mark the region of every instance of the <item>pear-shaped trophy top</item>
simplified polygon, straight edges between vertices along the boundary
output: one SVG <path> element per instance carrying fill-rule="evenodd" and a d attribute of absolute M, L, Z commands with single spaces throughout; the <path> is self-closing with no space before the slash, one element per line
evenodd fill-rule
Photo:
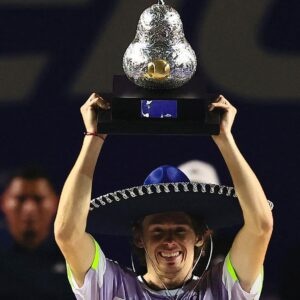
<path fill-rule="evenodd" d="M 163 2 L 159 0 L 158 4 L 155 4 L 145 10 L 140 17 L 136 32 L 136 36 L 125 52 L 123 59 L 123 69 L 128 78 L 137 85 L 145 88 L 156 89 L 170 89 L 180 87 L 190 80 L 196 71 L 197 61 L 194 51 L 185 38 L 181 19 L 177 11 Z"/>

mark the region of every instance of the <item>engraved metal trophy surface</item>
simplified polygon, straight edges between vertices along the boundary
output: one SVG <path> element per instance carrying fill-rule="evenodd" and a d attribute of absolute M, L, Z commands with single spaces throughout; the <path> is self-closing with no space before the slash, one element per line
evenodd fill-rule
<path fill-rule="evenodd" d="M 208 95 L 204 93 L 198 78 L 194 76 L 197 65 L 196 55 L 184 35 L 183 26 L 179 15 L 177 11 L 160 0 L 159 2 L 146 9 L 141 16 L 137 28 L 136 36 L 125 52 L 123 59 L 123 68 L 126 75 L 115 75 L 113 79 L 113 92 L 111 102 L 111 111 L 100 111 L 98 116 L 99 124 L 99 132 L 103 133 L 130 134 L 219 134 L 220 113 L 216 111 L 208 112 L 208 104 L 215 99 L 217 95 Z"/>

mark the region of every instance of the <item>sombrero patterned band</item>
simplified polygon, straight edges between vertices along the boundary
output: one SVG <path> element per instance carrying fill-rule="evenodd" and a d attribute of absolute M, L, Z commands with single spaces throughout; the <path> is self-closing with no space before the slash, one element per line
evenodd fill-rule
<path fill-rule="evenodd" d="M 234 188 L 229 186 L 194 182 L 176 182 L 174 183 L 162 183 L 137 186 L 120 190 L 100 196 L 91 200 L 90 207 L 91 212 L 95 208 L 99 208 L 101 212 L 101 216 L 99 216 L 99 223 L 101 230 L 104 234 L 130 234 L 132 222 L 137 218 L 149 214 L 161 212 L 181 210 L 198 215 L 204 216 L 209 226 L 215 229 L 239 224 L 243 222 L 241 209 L 237 200 Z M 273 208 L 273 203 L 268 201 L 271 211 Z"/>

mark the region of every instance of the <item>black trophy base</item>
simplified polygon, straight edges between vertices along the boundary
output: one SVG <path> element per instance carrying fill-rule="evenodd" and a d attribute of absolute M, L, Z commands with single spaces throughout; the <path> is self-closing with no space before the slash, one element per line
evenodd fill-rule
<path fill-rule="evenodd" d="M 142 88 L 129 81 L 126 76 L 120 75 L 114 77 L 113 93 L 108 101 L 111 103 L 111 110 L 105 111 L 99 109 L 98 118 L 98 132 L 110 134 L 139 134 L 172 135 L 215 135 L 219 134 L 220 120 L 220 111 L 216 110 L 212 111 L 208 111 L 208 105 L 216 99 L 216 95 L 206 94 L 200 92 L 196 79 L 192 80 L 183 87 L 171 90 L 151 90 Z"/>
<path fill-rule="evenodd" d="M 218 113 L 209 113 L 208 118 L 205 122 L 201 121 L 183 121 L 163 120 L 134 120 L 130 121 L 126 120 L 112 120 L 112 111 L 108 111 L 104 112 L 102 110 L 99 114 L 101 120 L 98 124 L 98 132 L 102 133 L 111 134 L 139 134 L 172 135 L 170 134 L 179 135 L 215 135 L 219 134 L 219 122 L 220 118 Z"/>

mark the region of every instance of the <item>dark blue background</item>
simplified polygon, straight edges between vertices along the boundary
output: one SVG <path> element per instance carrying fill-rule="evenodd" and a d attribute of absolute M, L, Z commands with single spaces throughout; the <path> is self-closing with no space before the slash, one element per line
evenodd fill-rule
<path fill-rule="evenodd" d="M 1 139 L 0 158 L 1 176 L 14 167 L 36 161 L 49 171 L 60 191 L 80 149 L 84 130 L 79 110 L 80 106 L 92 90 L 81 93 L 70 93 L 71 88 L 96 40 L 105 28 L 117 4 L 117 0 L 109 1 L 86 1 L 86 5 L 79 6 L 57 5 L 39 5 L 25 6 L 0 4 L 0 58 L 21 54 L 46 52 L 50 55 L 46 67 L 39 75 L 32 90 L 21 102 L 10 99 L 1 99 L 0 104 L 0 135 Z M 285 293 L 290 290 L 299 264 L 299 197 L 300 193 L 299 174 L 299 101 L 271 101 L 267 99 L 255 102 L 225 89 L 212 80 L 208 79 L 206 83 L 209 90 L 225 95 L 239 109 L 233 131 L 240 149 L 259 178 L 269 199 L 275 203 L 274 213 L 275 227 L 265 265 L 265 287 L 262 298 L 270 294 L 278 295 L 283 299 L 288 299 Z M 217 167 L 221 183 L 231 185 L 230 177 L 221 156 L 209 136 L 109 136 L 105 144 L 95 175 L 93 194 L 95 196 L 120 188 L 140 184 L 151 170 L 162 164 L 178 165 L 190 159 L 199 159 L 207 161 Z M 265 49 L 273 53 L 288 53 L 298 56 L 300 49 L 299 33 L 300 27 L 300 5 L 297 0 L 272 1 L 263 19 L 258 36 L 258 43 Z M 207 1 L 185 0 L 176 8 L 181 14 L 187 38 L 195 48 L 195 19 L 204 17 Z M 103 247 L 121 262 L 128 262 L 128 251 L 123 249 L 122 243 L 127 243 L 122 239 L 118 241 L 103 237 L 105 243 Z M 232 236 L 232 232 L 224 232 L 225 238 L 216 233 L 216 240 L 220 242 L 219 251 L 223 251 L 222 244 L 227 247 Z M 109 42 L 113 49 L 117 35 L 111 37 Z M 99 93 L 105 96 L 99 84 L 96 88 Z M 145 8 L 151 4 L 156 1 L 145 1 Z M 93 226 L 90 231 L 97 233 L 97 227 Z M 18 89 L 18 86 L 11 85 L 11 89 Z M 299 82 L 299 78 L 292 78 Z"/>

